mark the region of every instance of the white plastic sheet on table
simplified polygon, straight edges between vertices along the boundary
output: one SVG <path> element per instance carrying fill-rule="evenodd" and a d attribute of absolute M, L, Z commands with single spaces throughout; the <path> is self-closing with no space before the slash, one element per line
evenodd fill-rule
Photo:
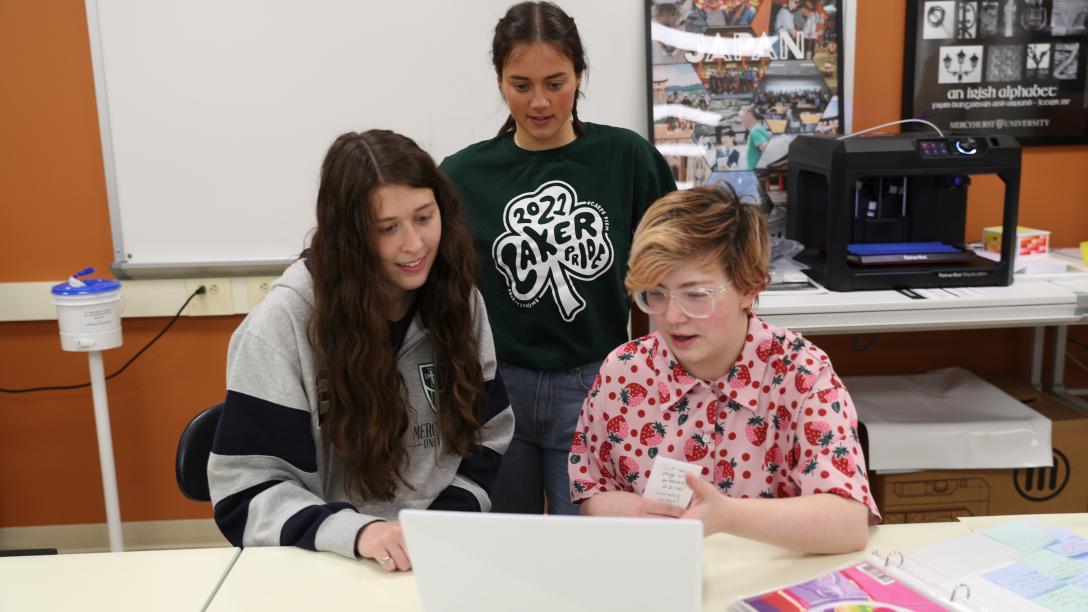
<path fill-rule="evenodd" d="M 867 428 L 869 439 L 869 468 L 878 471 L 938 469 L 997 469 L 1048 466 L 1052 465 L 1051 420 L 963 368 L 952 367 L 915 375 L 844 377 L 843 381 L 854 401 L 860 420 Z"/>

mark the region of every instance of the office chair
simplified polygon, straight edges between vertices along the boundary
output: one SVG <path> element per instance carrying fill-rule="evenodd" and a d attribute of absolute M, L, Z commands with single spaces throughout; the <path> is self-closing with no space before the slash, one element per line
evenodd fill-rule
<path fill-rule="evenodd" d="M 222 412 L 223 404 L 219 403 L 198 413 L 184 428 L 179 440 L 176 455 L 176 480 L 182 494 L 189 499 L 196 501 L 210 501 L 210 495 L 207 474 L 207 466 L 216 429 Z"/>
<path fill-rule="evenodd" d="M 871 477 L 872 473 L 869 460 L 869 437 L 865 424 L 859 420 L 857 428 L 859 441 L 866 467 Z"/>
<path fill-rule="evenodd" d="M 873 488 L 872 484 L 875 474 L 872 469 L 869 458 L 870 453 L 868 432 L 864 423 L 859 420 L 857 426 L 858 437 L 866 467 L 868 476 L 870 483 L 870 493 L 873 497 L 873 500 L 879 511 L 883 514 L 884 510 L 884 505 L 883 492 Z"/>

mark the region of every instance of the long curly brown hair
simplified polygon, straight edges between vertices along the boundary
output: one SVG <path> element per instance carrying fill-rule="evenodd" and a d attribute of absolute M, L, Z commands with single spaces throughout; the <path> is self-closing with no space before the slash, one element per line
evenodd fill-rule
<path fill-rule="evenodd" d="M 475 333 L 473 297 L 476 262 L 470 234 L 463 223 L 459 202 L 448 179 L 437 169 L 432 158 L 410 139 L 385 129 L 340 135 L 330 147 L 323 164 L 316 208 L 317 228 L 306 251 L 314 287 L 315 307 L 307 330 L 329 406 L 321 431 L 345 461 L 349 492 L 365 499 L 391 500 L 399 482 L 405 483 L 402 473 L 408 459 L 405 439 L 409 418 L 406 385 L 397 368 L 395 349 L 389 327 L 388 281 L 381 270 L 374 239 L 377 233 L 371 195 L 381 186 L 394 185 L 433 190 L 441 217 L 441 236 L 435 261 L 424 285 L 417 292 L 418 314 L 433 340 L 438 388 L 437 419 L 442 441 L 453 451 L 464 456 L 472 447 L 481 424 L 477 413 L 484 396 L 484 383 Z"/>

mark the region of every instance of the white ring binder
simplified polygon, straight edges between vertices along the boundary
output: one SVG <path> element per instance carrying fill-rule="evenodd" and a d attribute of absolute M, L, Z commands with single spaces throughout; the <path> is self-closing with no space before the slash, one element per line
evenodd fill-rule
<path fill-rule="evenodd" d="M 963 527 L 964 534 L 926 545 L 882 552 L 874 547 L 864 561 L 753 597 L 740 600 L 728 609 L 738 612 L 779 609 L 779 603 L 796 610 L 859 609 L 863 607 L 898 612 L 910 610 L 946 610 L 950 612 L 990 612 L 1010 610 L 1074 609 L 1088 611 L 1083 602 L 1082 580 L 1086 577 L 1082 563 L 1084 531 L 1078 527 L 1085 514 L 1072 515 L 1069 524 L 1079 528 L 1055 529 L 1049 522 L 1033 518 L 1006 521 L 981 529 Z M 1049 563 L 1069 567 L 1060 571 L 1044 569 Z M 825 592 L 834 589 L 840 601 L 830 601 Z M 849 583 L 856 585 L 860 593 L 841 586 Z M 834 606 L 840 603 L 851 605 L 841 608 Z"/>
<path fill-rule="evenodd" d="M 957 601 L 957 595 L 962 589 L 964 593 L 963 601 L 970 601 L 970 587 L 966 584 L 961 583 L 956 586 L 953 590 L 950 596 L 950 601 L 955 602 Z"/>
<path fill-rule="evenodd" d="M 930 597 L 943 598 L 943 594 L 935 591 L 934 584 L 930 583 L 923 577 L 915 573 L 918 568 L 912 568 L 907 564 L 905 555 L 900 551 L 893 551 L 885 555 L 874 549 L 871 554 L 870 560 L 883 560 L 883 564 L 893 575 L 914 587 L 928 593 Z M 945 605 L 950 605 L 949 609 L 958 611 L 969 610 L 976 610 L 970 605 L 971 593 L 970 586 L 960 582 L 952 589 L 951 594 L 945 599 Z"/>

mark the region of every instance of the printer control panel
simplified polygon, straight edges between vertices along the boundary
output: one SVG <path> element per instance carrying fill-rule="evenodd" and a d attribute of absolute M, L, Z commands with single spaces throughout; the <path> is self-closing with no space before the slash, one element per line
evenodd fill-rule
<path fill-rule="evenodd" d="M 922 158 L 940 158 L 971 157 L 979 155 L 985 150 L 985 141 L 981 138 L 963 136 L 932 139 L 919 139 L 915 141 L 917 151 Z"/>

